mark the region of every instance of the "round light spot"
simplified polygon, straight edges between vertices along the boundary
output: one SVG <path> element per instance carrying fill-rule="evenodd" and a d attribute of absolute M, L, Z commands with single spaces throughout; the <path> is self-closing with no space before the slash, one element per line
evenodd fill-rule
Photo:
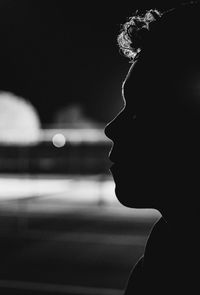
<path fill-rule="evenodd" d="M 66 140 L 64 135 L 60 133 L 56 134 L 55 134 L 52 139 L 53 145 L 58 148 L 62 147 L 66 144 Z"/>
<path fill-rule="evenodd" d="M 41 128 L 39 116 L 36 109 L 30 102 L 23 98 L 19 97 L 12 93 L 8 92 L 4 92 L 0 91 L 0 143 L 8 145 L 24 145 L 35 144 L 40 141 L 41 130 L 39 129 Z"/>

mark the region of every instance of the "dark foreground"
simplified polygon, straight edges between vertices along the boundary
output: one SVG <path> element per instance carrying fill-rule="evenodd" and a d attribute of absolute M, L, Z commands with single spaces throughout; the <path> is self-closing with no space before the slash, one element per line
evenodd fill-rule
<path fill-rule="evenodd" d="M 48 294 L 105 295 L 120 295 L 125 285 L 129 272 L 143 252 L 147 237 L 152 225 L 155 221 L 155 217 L 149 217 L 143 218 L 128 211 L 126 212 L 124 208 L 116 208 L 93 205 L 85 206 L 75 206 L 69 205 L 66 210 L 45 212 L 44 210 L 39 213 L 35 212 L 18 211 L 0 210 L 0 294 L 5 295 L 25 295 L 33 294 L 42 295 Z"/>

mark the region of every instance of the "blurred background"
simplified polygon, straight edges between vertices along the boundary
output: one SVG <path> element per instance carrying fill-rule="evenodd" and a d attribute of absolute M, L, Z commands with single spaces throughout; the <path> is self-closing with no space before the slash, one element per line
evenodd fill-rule
<path fill-rule="evenodd" d="M 49 0 L 36 1 L 28 0 L 0 0 L 0 190 L 0 294 L 41 294 L 120 295 L 125 285 L 129 272 L 142 254 L 149 233 L 153 225 L 160 216 L 156 210 L 150 209 L 139 210 L 124 208 L 115 198 L 113 181 L 109 171 L 110 163 L 107 157 L 112 144 L 105 136 L 103 130 L 105 126 L 122 109 L 121 85 L 130 66 L 127 59 L 119 54 L 116 39 L 121 24 L 137 9 L 160 7 L 159 1 L 130 1 L 126 3 L 95 1 L 74 2 Z M 175 1 L 164 1 L 162 8 L 174 6 Z"/>

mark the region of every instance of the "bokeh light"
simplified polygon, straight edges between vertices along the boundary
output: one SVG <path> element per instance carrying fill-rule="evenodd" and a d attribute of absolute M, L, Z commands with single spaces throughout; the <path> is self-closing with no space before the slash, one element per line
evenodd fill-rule
<path fill-rule="evenodd" d="M 60 133 L 58 133 L 54 135 L 52 139 L 52 142 L 55 147 L 59 148 L 63 147 L 66 143 L 66 140 L 64 135 Z"/>
<path fill-rule="evenodd" d="M 12 93 L 8 92 L 0 92 L 0 143 L 7 144 L 32 144 L 38 142 L 40 135 L 40 120 L 37 111 L 31 103 L 23 98 L 19 97 Z"/>

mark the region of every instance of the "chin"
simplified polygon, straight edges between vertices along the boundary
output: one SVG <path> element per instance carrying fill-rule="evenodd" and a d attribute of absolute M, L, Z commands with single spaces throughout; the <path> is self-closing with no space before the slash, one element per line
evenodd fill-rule
<path fill-rule="evenodd" d="M 149 179 L 143 174 L 139 177 L 136 171 L 130 174 L 130 169 L 123 168 L 119 169 L 118 166 L 114 166 L 111 170 L 115 184 L 115 193 L 117 198 L 121 204 L 127 207 L 139 209 L 149 208 L 153 208 L 158 209 L 155 205 L 159 205 L 155 201 L 159 199 L 155 196 L 157 195 L 156 191 L 155 186 L 152 179 Z M 123 173 L 120 172 L 123 171 Z"/>
<path fill-rule="evenodd" d="M 149 186 L 148 183 L 143 182 L 143 187 L 142 185 L 138 185 L 138 181 L 134 183 L 134 180 L 126 182 L 122 181 L 120 183 L 119 178 L 118 180 L 115 184 L 115 194 L 119 202 L 123 205 L 130 208 L 141 209 L 153 209 L 160 210 L 158 201 L 160 198 L 160 192 L 158 193 L 158 197 L 155 188 Z"/>
<path fill-rule="evenodd" d="M 127 207 L 132 208 L 138 209 L 151 208 L 152 206 L 152 204 L 146 200 L 145 196 L 140 191 L 140 193 L 136 190 L 132 188 L 128 189 L 129 186 L 124 187 L 117 184 L 115 188 L 115 193 L 117 198 L 121 204 Z"/>

